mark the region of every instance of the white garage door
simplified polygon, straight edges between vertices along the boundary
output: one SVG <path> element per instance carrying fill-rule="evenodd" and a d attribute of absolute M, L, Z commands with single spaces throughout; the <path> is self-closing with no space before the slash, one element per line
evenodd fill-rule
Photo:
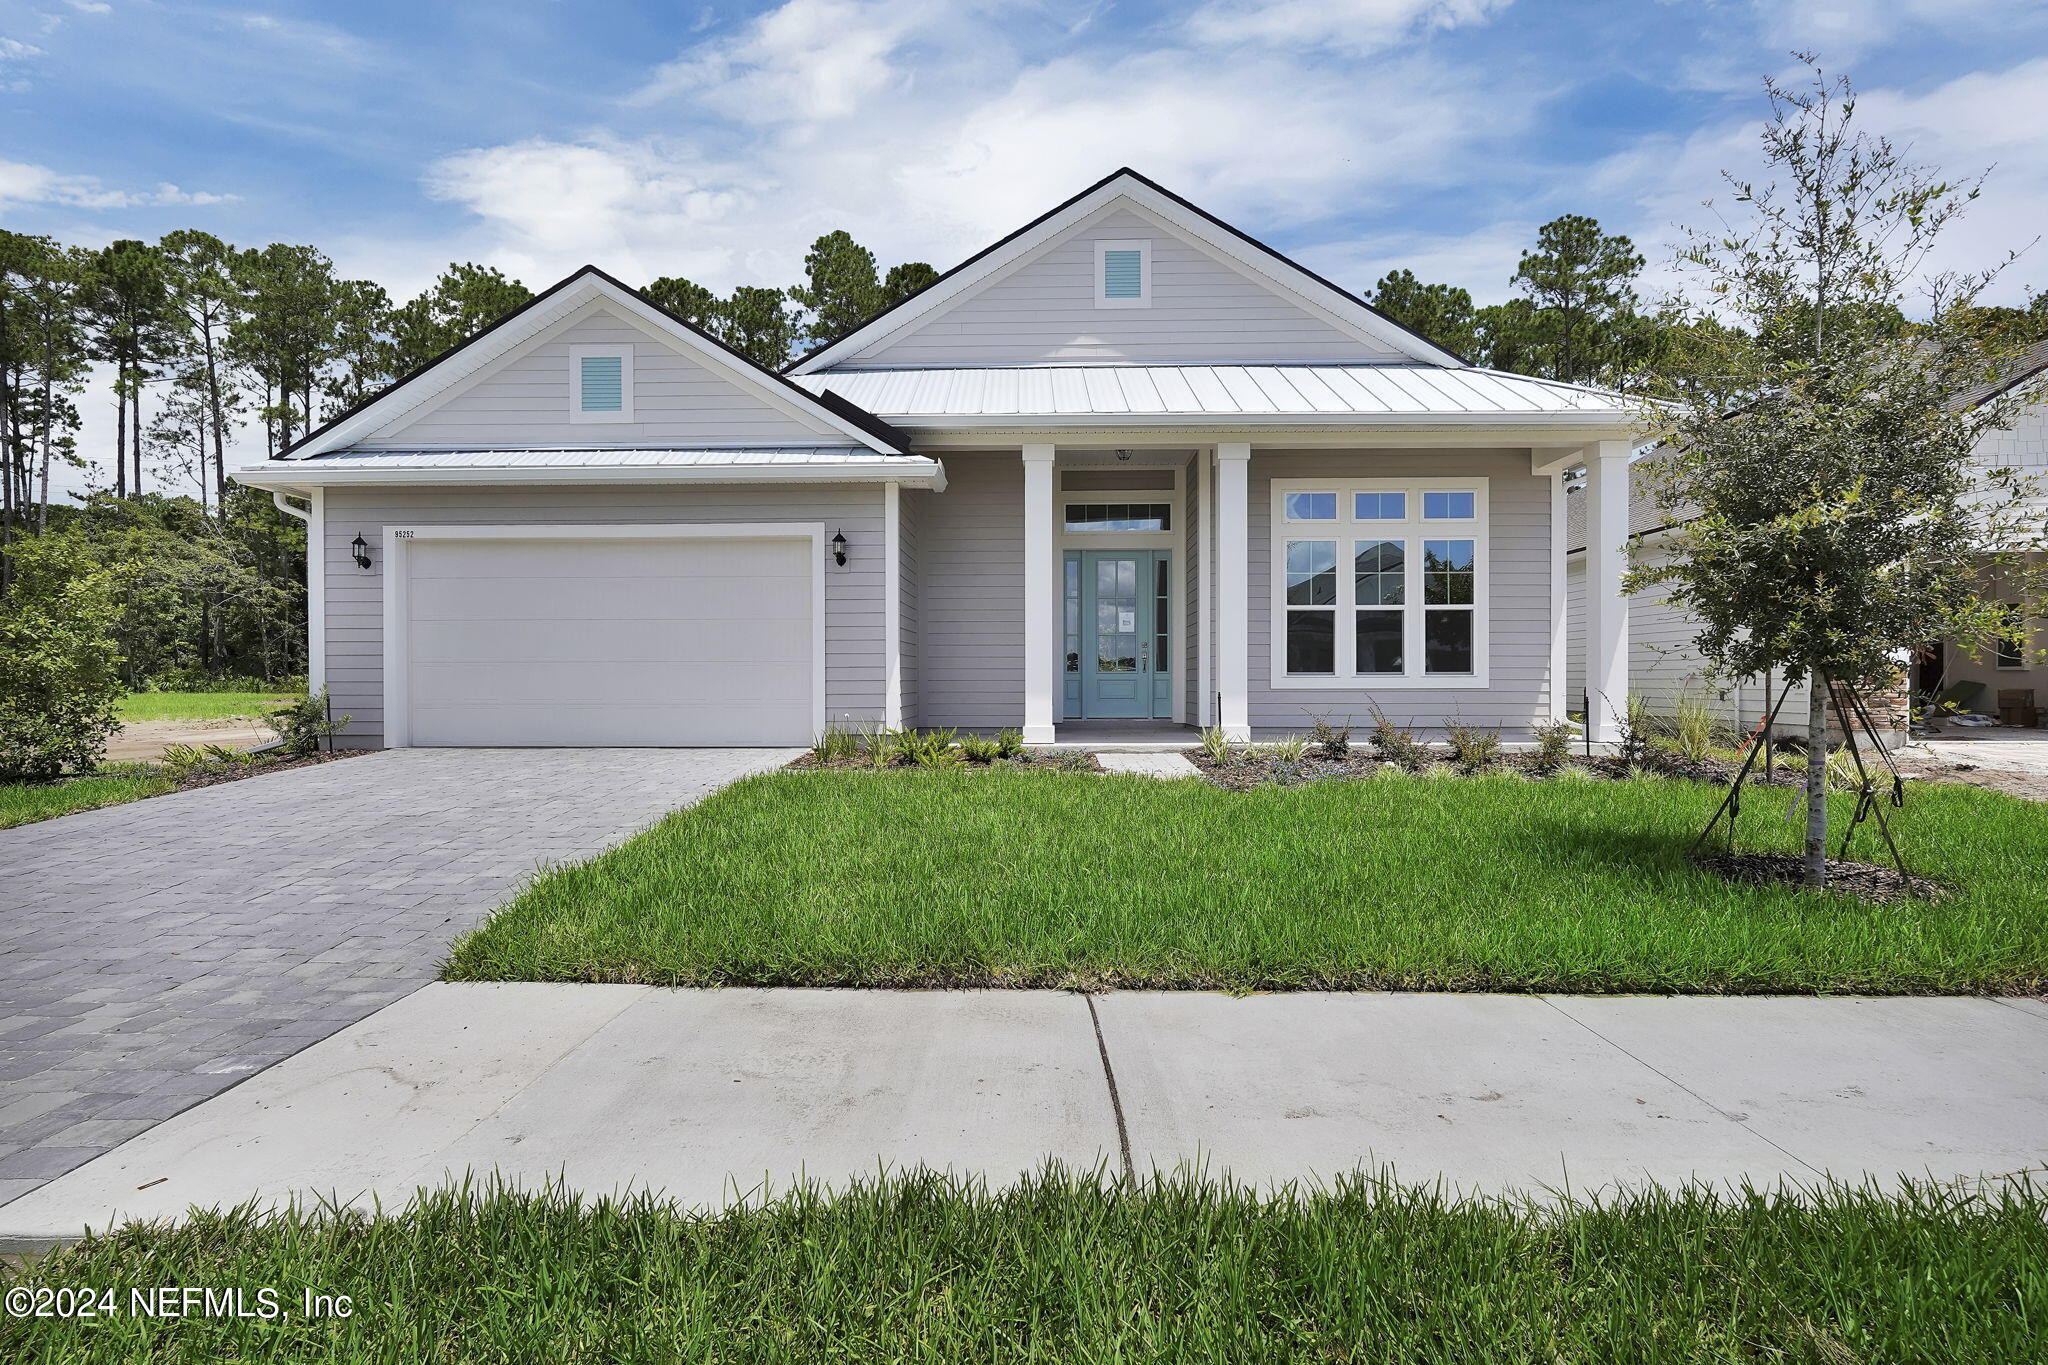
<path fill-rule="evenodd" d="M 539 531 L 532 538 L 416 538 L 407 543 L 405 699 L 410 744 L 453 746 L 663 746 L 807 744 L 816 717 L 811 540 L 710 537 L 552 538 Z"/>

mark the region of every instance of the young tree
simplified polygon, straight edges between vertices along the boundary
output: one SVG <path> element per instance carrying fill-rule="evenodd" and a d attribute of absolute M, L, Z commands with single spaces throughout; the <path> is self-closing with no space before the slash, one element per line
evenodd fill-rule
<path fill-rule="evenodd" d="M 428 290 L 394 310 L 389 316 L 389 349 L 384 368 L 392 379 L 409 374 L 532 299 L 532 290 L 494 268 L 471 263 L 451 263 Z"/>
<path fill-rule="evenodd" d="M 1540 228 L 1536 250 L 1523 254 L 1513 280 L 1532 304 L 1530 345 L 1538 358 L 1538 372 L 1564 382 L 1588 382 L 1610 378 L 1628 369 L 1633 347 L 1639 337 L 1633 281 L 1646 263 L 1626 236 L 1604 234 L 1596 220 L 1580 215 L 1564 215 Z"/>
<path fill-rule="evenodd" d="M 1696 647 L 1728 677 L 1774 674 L 1809 684 L 1806 873 L 1816 885 L 1825 880 L 1827 711 L 1831 683 L 1869 689 L 1892 681 L 1903 653 L 1931 639 L 1984 640 L 2003 627 L 1997 605 L 1982 599 L 1980 574 L 1995 563 L 2024 574 L 2023 550 L 2042 544 L 2037 513 L 2029 526 L 2012 471 L 1982 476 L 1971 460 L 1980 436 L 2013 420 L 2013 396 L 1966 408 L 1952 399 L 1998 372 L 2001 357 L 1984 346 L 1967 313 L 1989 276 L 1930 275 L 1927 258 L 1939 235 L 1976 193 L 1976 183 L 1951 184 L 1856 126 L 1853 90 L 1814 68 L 1810 86 L 1765 85 L 1773 113 L 1762 137 L 1767 179 L 1728 179 L 1745 218 L 1693 237 L 1679 258 L 1705 285 L 1705 307 L 1733 326 L 1699 329 L 1688 381 L 1670 402 L 1644 406 L 1645 419 L 1666 438 L 1669 454 L 1652 462 L 1660 500 L 1681 523 L 1673 557 L 1629 574 L 1629 591 L 1651 586 L 1702 623 Z M 1914 322 L 1902 317 L 1918 295 Z"/>
<path fill-rule="evenodd" d="M 652 302 L 701 329 L 715 331 L 720 319 L 720 301 L 710 289 L 682 277 L 666 276 L 654 280 L 640 292 Z"/>
<path fill-rule="evenodd" d="M 1373 307 L 1441 347 L 1459 355 L 1477 358 L 1482 350 L 1473 298 L 1466 289 L 1442 284 L 1422 284 L 1410 270 L 1400 268 L 1380 278 L 1369 301 Z"/>

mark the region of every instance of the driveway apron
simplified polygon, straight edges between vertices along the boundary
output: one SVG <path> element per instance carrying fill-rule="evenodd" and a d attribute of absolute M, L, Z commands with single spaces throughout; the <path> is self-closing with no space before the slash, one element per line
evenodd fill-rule
<path fill-rule="evenodd" d="M 13 1198 L 408 994 L 433 977 L 448 945 L 543 865 L 582 859 L 743 776 L 784 764 L 794 750 L 426 750 L 380 752 L 0 831 L 0 1202 Z"/>

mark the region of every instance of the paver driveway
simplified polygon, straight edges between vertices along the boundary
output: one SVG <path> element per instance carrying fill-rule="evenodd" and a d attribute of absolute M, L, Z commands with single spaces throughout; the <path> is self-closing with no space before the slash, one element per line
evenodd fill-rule
<path fill-rule="evenodd" d="M 0 831 L 0 1203 L 12 1198 L 409 993 L 432 978 L 447 946 L 543 862 L 581 859 L 741 776 L 787 762 L 794 750 L 404 750 L 358 757 Z"/>

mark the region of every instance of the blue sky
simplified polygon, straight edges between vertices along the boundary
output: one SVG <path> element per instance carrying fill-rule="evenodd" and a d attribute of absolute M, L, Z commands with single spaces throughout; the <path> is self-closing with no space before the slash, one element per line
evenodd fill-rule
<path fill-rule="evenodd" d="M 1954 265 L 2027 244 L 2048 220 L 2048 5 L 1991 0 L 1199 0 L 1186 4 L 789 0 L 784 5 L 636 5 L 607 0 L 234 5 L 160 0 L 0 0 L 0 223 L 86 243 L 198 225 L 240 243 L 309 241 L 403 296 L 452 258 L 494 262 L 539 287 L 588 259 L 632 280 L 679 272 L 715 286 L 789 282 L 814 235 L 844 226 L 889 261 L 921 257 L 943 267 L 1126 161 L 1355 289 L 1401 264 L 1497 299 L 1536 224 L 1565 211 L 1589 212 L 1663 259 L 1674 219 L 1696 220 L 1720 169 L 1752 157 L 1762 74 L 1789 71 L 1788 49 L 1810 46 L 1863 87 L 1868 119 L 1954 172 L 1998 164 L 1983 202 L 1951 247 Z M 2048 285 L 2038 247 L 2000 289 Z"/>

